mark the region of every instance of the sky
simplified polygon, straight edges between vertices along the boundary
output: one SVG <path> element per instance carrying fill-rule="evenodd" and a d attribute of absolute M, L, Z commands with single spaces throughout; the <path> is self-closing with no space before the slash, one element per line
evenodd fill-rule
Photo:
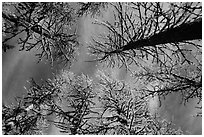
<path fill-rule="evenodd" d="M 49 63 L 43 62 L 37 63 L 34 51 L 28 52 L 23 51 L 21 52 L 18 51 L 18 45 L 16 48 L 2 54 L 2 99 L 3 103 L 8 104 L 14 101 L 14 97 L 18 96 L 22 96 L 26 91 L 23 86 L 28 86 L 27 80 L 32 77 L 39 82 L 53 77 L 53 73 L 58 73 L 61 69 L 59 66 L 51 67 Z M 92 24 L 95 19 L 88 17 L 82 17 L 78 22 L 79 42 L 84 45 L 80 49 L 79 55 L 77 58 L 77 62 L 74 63 L 70 70 L 76 74 L 80 74 L 83 73 L 93 78 L 95 77 L 97 70 L 103 70 L 107 71 L 114 77 L 120 80 L 131 82 L 131 78 L 129 73 L 123 68 L 103 68 L 99 63 L 95 62 L 86 62 L 86 61 L 94 59 L 94 57 L 89 55 L 87 47 L 90 45 L 90 40 L 92 36 L 96 36 L 98 33 L 103 32 L 103 28 L 99 26 Z M 151 100 L 150 104 L 153 110 L 158 110 L 163 118 L 170 120 L 183 130 L 187 131 L 191 134 L 202 134 L 202 122 L 201 118 L 196 118 L 192 116 L 196 113 L 194 107 L 196 102 L 193 100 L 185 106 L 183 104 L 179 104 L 180 100 L 179 96 L 176 93 L 167 97 L 163 102 L 161 108 L 159 106 L 157 98 Z M 98 17 L 98 19 L 108 20 L 111 21 L 113 16 L 109 12 L 105 12 L 102 17 Z M 59 132 L 53 127 L 48 130 L 48 134 L 59 134 Z M 14 39 L 10 44 L 15 44 L 16 42 Z"/>

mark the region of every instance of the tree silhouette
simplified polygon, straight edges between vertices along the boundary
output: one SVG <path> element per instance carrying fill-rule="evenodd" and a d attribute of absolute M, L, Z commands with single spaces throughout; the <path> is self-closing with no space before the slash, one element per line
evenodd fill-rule
<path fill-rule="evenodd" d="M 118 65 L 120 67 L 124 66 L 128 69 L 132 71 L 130 68 L 136 64 L 134 75 L 136 79 L 139 79 L 146 82 L 146 85 L 153 83 L 158 83 L 151 87 L 155 90 L 145 88 L 149 93 L 149 95 L 157 95 L 161 96 L 166 95 L 172 92 L 180 92 L 184 101 L 185 102 L 191 98 L 197 97 L 199 103 L 202 99 L 202 75 L 201 68 L 202 64 L 201 61 L 202 47 L 201 43 L 202 35 L 202 8 L 201 3 L 162 3 L 140 2 L 138 3 L 112 3 L 111 6 L 113 8 L 114 16 L 114 21 L 96 21 L 95 24 L 98 24 L 104 27 L 105 33 L 101 34 L 99 38 L 94 38 L 90 50 L 92 54 L 96 55 L 97 61 L 104 62 L 109 66 L 113 67 Z M 191 67 L 191 71 L 187 70 Z"/>
<path fill-rule="evenodd" d="M 149 2 L 145 3 L 113 3 L 111 7 L 114 8 L 114 22 L 104 21 L 97 21 L 94 23 L 101 25 L 107 30 L 105 34 L 101 36 L 102 38 L 97 39 L 93 39 L 94 43 L 90 46 L 92 54 L 97 55 L 98 59 L 97 60 L 102 62 L 107 61 L 110 66 L 117 64 L 120 66 L 130 64 L 134 62 L 136 64 L 140 63 L 140 60 L 152 60 L 152 57 L 154 62 L 160 63 L 164 65 L 166 61 L 165 58 L 171 59 L 176 56 L 181 56 L 186 58 L 185 53 L 185 45 L 189 45 L 194 46 L 197 48 L 201 48 L 201 45 L 195 43 L 190 41 L 194 40 L 198 40 L 202 39 L 202 15 L 201 13 L 202 7 L 200 3 L 152 3 Z M 175 56 L 168 56 L 172 54 Z"/>
<path fill-rule="evenodd" d="M 54 61 L 58 61 L 67 64 L 71 62 L 74 57 L 75 52 L 77 47 L 79 46 L 76 33 L 71 27 L 75 21 L 75 17 L 73 16 L 75 11 L 72 6 L 68 3 L 41 3 L 31 2 L 33 3 L 25 2 L 19 3 L 3 3 L 3 10 L 2 14 L 3 20 L 3 34 L 7 36 L 3 41 L 3 47 L 4 51 L 10 48 L 8 42 L 18 36 L 22 36 L 18 39 L 18 43 L 20 46 L 20 50 L 24 50 L 29 51 L 35 48 L 39 50 L 38 54 L 35 55 L 39 57 L 39 61 L 45 58 L 53 63 Z"/>

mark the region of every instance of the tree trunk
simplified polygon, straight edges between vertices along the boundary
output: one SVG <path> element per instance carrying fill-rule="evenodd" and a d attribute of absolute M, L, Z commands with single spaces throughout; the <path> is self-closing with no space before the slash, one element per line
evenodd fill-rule
<path fill-rule="evenodd" d="M 151 46 L 155 46 L 161 44 L 171 43 L 180 42 L 191 40 L 202 39 L 202 19 L 199 19 L 199 20 L 189 23 L 185 23 L 181 25 L 174 28 L 171 28 L 165 31 L 161 32 L 149 37 L 150 38 L 143 39 L 133 42 L 131 42 L 126 45 L 122 48 L 122 51 L 133 49 L 138 49 L 144 47 Z"/>

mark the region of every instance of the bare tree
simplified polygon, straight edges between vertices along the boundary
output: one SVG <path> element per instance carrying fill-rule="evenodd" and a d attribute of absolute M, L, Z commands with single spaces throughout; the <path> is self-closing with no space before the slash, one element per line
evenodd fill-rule
<path fill-rule="evenodd" d="M 199 103 L 202 99 L 202 57 L 201 59 L 202 51 L 202 47 L 201 43 L 202 35 L 202 7 L 201 3 L 157 3 L 143 2 L 141 3 L 112 3 L 112 7 L 114 12 L 114 21 L 110 22 L 108 21 L 96 21 L 95 23 L 105 27 L 105 33 L 98 38 L 93 39 L 93 43 L 90 47 L 91 52 L 95 55 L 97 55 L 97 61 L 104 62 L 109 66 L 114 66 L 118 65 L 120 67 L 124 66 L 127 68 L 136 64 L 135 78 L 147 83 L 143 89 L 149 91 L 149 95 L 159 95 L 159 97 L 174 92 L 180 92 L 184 101 L 185 102 L 192 98 L 197 98 Z M 151 90 L 147 88 L 147 85 L 153 83 L 158 83 L 152 86 Z"/>
<path fill-rule="evenodd" d="M 171 59 L 178 56 L 183 56 L 181 57 L 186 58 L 185 51 L 186 53 L 186 45 L 194 46 L 200 50 L 201 46 L 192 40 L 198 40 L 202 39 L 202 7 L 200 3 L 152 3 L 149 2 L 145 3 L 112 3 L 112 6 L 109 8 L 113 8 L 115 18 L 113 22 L 105 21 L 98 21 L 94 23 L 104 26 L 107 32 L 98 39 L 93 39 L 93 43 L 91 47 L 91 52 L 99 58 L 97 60 L 102 62 L 106 61 L 111 66 L 118 64 L 119 66 L 126 65 L 133 63 L 139 64 L 142 62 L 139 60 L 152 60 L 163 65 L 165 64 L 166 58 Z"/>
<path fill-rule="evenodd" d="M 19 3 L 3 3 L 3 10 L 2 14 L 3 20 L 3 34 L 7 36 L 3 41 L 3 50 L 5 51 L 14 46 L 9 44 L 9 41 L 19 36 L 18 43 L 20 46 L 20 50 L 24 50 L 29 51 L 35 48 L 39 50 L 38 54 L 35 55 L 39 57 L 39 61 L 45 58 L 49 60 L 53 63 L 54 61 L 58 61 L 67 64 L 71 62 L 74 57 L 75 52 L 79 45 L 77 39 L 76 33 L 73 28 L 73 24 L 75 21 L 75 17 L 73 16 L 75 12 L 74 8 L 72 7 L 70 3 L 51 3 L 21 2 Z"/>

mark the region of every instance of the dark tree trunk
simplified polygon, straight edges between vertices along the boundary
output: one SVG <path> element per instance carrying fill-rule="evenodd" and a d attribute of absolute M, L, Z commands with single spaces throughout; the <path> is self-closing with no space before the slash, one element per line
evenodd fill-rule
<path fill-rule="evenodd" d="M 191 40 L 202 39 L 202 19 L 200 19 L 198 20 L 190 23 L 186 23 L 181 25 L 174 28 L 171 28 L 165 31 L 161 32 L 149 37 L 150 38 L 143 39 L 133 42 L 131 42 L 126 45 L 122 48 L 122 51 L 133 49 L 138 49 L 143 47 L 159 45 L 160 44 L 173 43 L 177 42 L 181 42 Z"/>

